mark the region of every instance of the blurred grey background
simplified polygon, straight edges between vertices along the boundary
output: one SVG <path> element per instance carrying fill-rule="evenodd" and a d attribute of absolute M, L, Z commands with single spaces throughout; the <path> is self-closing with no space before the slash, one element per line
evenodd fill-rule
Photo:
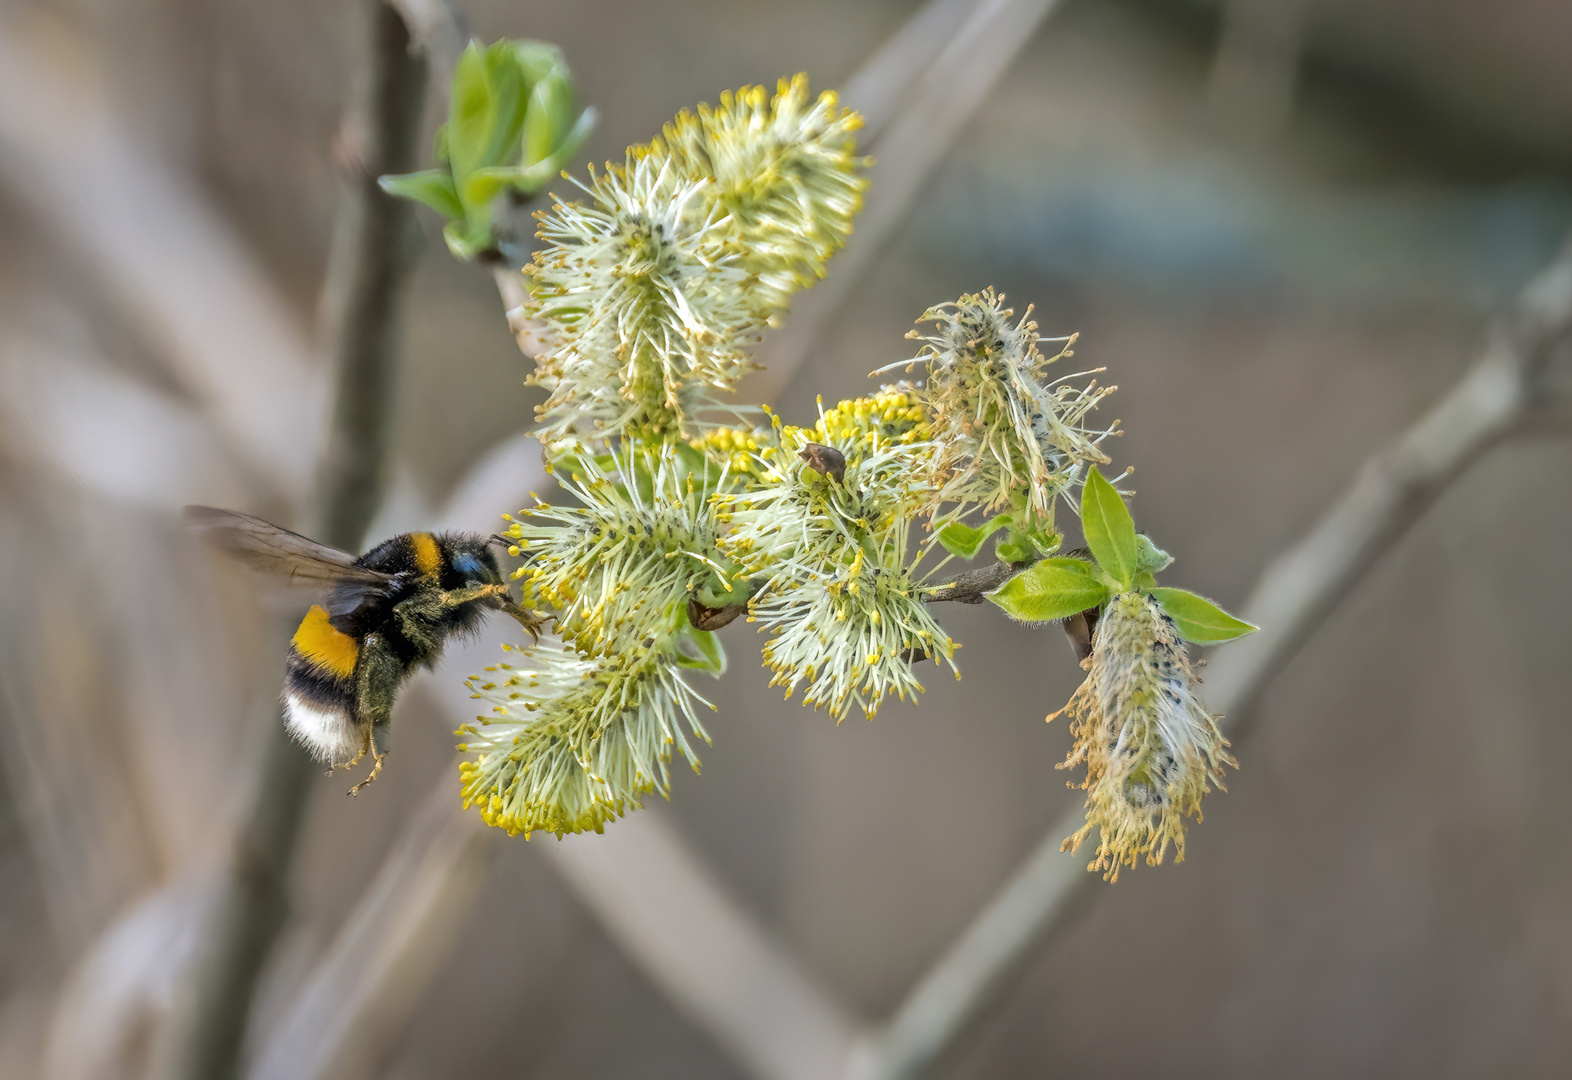
<path fill-rule="evenodd" d="M 872 386 L 865 372 L 910 354 L 902 335 L 926 306 L 994 284 L 1052 334 L 1080 331 L 1075 364 L 1105 367 L 1125 434 L 1108 449 L 1132 475 L 1138 524 L 1178 558 L 1169 580 L 1235 605 L 1270 558 L 1304 531 L 1368 456 L 1453 383 L 1479 349 L 1488 320 L 1554 252 L 1572 220 L 1572 7 L 1529 0 L 1069 0 L 1043 23 L 957 141 L 776 402 L 788 421 Z M 1568 699 L 1572 445 L 1544 436 L 1507 443 L 1461 479 L 1272 685 L 1227 793 L 1210 795 L 1183 864 L 1128 871 L 1049 940 L 937 1070 L 942 1077 L 1563 1076 L 1572 1048 L 1572 832 L 1565 795 L 1572 754 Z M 0 142 L 0 1034 L 0 1078 L 61 1070 L 62 1008 L 83 1008 L 82 964 L 143 897 L 218 857 L 276 694 L 286 630 L 239 579 L 197 553 L 174 526 L 181 502 L 213 502 L 268 516 L 281 504 L 241 461 L 204 456 L 200 398 L 111 286 L 68 206 L 44 213 L 24 145 Z M 963 682 L 934 677 L 923 701 L 838 725 L 767 688 L 752 627 L 734 622 L 702 777 L 679 768 L 670 803 L 651 800 L 727 887 L 856 1015 L 884 1016 L 1077 794 L 1065 788 L 1066 726 L 1043 724 L 1081 677 L 1058 631 L 1023 632 L 989 609 L 942 611 L 962 650 Z M 0 7 L 5 48 L 110 102 L 129 144 L 219 211 L 308 342 L 319 330 L 358 7 L 319 0 L 9 0 Z M 483 838 L 480 885 L 405 1014 L 350 1076 L 717 1079 L 749 1074 L 611 940 L 542 851 L 554 839 Z M 911 2 L 467 3 L 477 37 L 532 36 L 560 43 L 602 120 L 583 159 L 617 158 L 679 110 L 734 87 L 807 71 L 816 89 L 837 87 L 917 9 Z M 452 261 L 427 215 L 425 249 L 408 306 L 395 447 L 404 506 L 438 507 L 486 450 L 531 424 L 536 397 L 487 272 Z M 353 802 L 341 777 L 316 781 L 296 876 L 296 915 L 263 980 L 252 1037 L 281 1016 L 432 786 L 457 773 L 435 686 L 470 674 L 450 664 L 404 696 L 389 769 Z M 104 1058 L 119 1076 L 144 1076 L 165 989 L 154 986 Z M 112 173 L 84 178 L 108 197 L 135 187 Z M 4 114 L 27 112 L 11 80 Z"/>

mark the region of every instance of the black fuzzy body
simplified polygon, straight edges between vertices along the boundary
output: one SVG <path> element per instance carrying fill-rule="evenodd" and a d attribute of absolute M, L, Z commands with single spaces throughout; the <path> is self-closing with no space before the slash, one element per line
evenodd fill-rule
<path fill-rule="evenodd" d="M 398 585 L 384 599 L 357 601 L 353 587 L 339 585 L 330 599 L 330 622 L 350 637 L 381 634 L 407 674 L 417 667 L 434 665 L 448 640 L 476 632 L 495 605 L 483 599 L 444 605 L 440 597 L 474 585 L 502 584 L 504 580 L 487 539 L 474 534 L 430 534 L 404 533 L 382 542 L 357 560 L 357 565 L 393 576 Z M 422 573 L 413 552 L 416 537 L 429 536 L 438 548 L 439 561 L 435 573 Z M 342 614 L 333 614 L 334 606 L 349 609 Z"/>
<path fill-rule="evenodd" d="M 471 534 L 404 533 L 381 542 L 353 563 L 383 576 L 377 584 L 346 580 L 332 587 L 325 599 L 308 613 L 288 651 L 283 695 L 291 729 L 320 759 L 337 763 L 367 748 L 383 753 L 387 726 L 399 687 L 418 667 L 435 665 L 448 641 L 477 631 L 489 612 L 501 606 L 497 594 L 484 590 L 505 583 L 487 538 Z M 346 665 L 352 641 L 353 667 Z M 322 627 L 323 612 L 333 634 Z"/>

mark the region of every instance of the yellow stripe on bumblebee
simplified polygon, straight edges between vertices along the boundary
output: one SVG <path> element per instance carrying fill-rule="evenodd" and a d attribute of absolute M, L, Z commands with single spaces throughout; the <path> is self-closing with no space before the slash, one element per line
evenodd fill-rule
<path fill-rule="evenodd" d="M 423 575 L 432 576 L 437 574 L 441 561 L 440 551 L 434 535 L 424 532 L 410 533 L 410 542 L 416 567 Z"/>
<path fill-rule="evenodd" d="M 359 654 L 359 645 L 355 638 L 340 631 L 331 624 L 327 611 L 321 605 L 313 605 L 308 611 L 292 639 L 294 647 L 307 661 L 340 677 L 348 677 L 353 673 Z"/>

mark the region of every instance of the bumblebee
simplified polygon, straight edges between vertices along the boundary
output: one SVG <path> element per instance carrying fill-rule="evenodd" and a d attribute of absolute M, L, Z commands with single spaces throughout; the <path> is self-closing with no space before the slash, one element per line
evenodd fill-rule
<path fill-rule="evenodd" d="M 288 653 L 282 698 L 284 721 L 291 734 L 319 760 L 335 768 L 356 766 L 369 751 L 375 761 L 369 775 L 349 792 L 354 795 L 378 776 L 386 755 L 391 711 L 398 689 L 417 668 L 434 666 L 448 640 L 477 630 L 489 611 L 504 610 L 537 636 L 540 620 L 513 601 L 490 546 L 502 539 L 462 533 L 409 532 L 385 540 L 358 558 L 257 518 L 211 507 L 189 506 L 184 516 L 220 547 L 253 568 L 319 593 L 322 601 L 311 606 L 294 634 Z"/>

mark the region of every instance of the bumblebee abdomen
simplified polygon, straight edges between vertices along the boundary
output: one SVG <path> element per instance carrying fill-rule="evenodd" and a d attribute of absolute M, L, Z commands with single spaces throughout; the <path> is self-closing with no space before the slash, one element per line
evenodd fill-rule
<path fill-rule="evenodd" d="M 334 628 L 324 607 L 312 606 L 295 633 L 287 659 L 283 698 L 286 726 L 319 760 L 334 764 L 347 762 L 355 756 L 361 743 L 355 687 L 355 670 L 361 648 L 357 639 Z"/>

